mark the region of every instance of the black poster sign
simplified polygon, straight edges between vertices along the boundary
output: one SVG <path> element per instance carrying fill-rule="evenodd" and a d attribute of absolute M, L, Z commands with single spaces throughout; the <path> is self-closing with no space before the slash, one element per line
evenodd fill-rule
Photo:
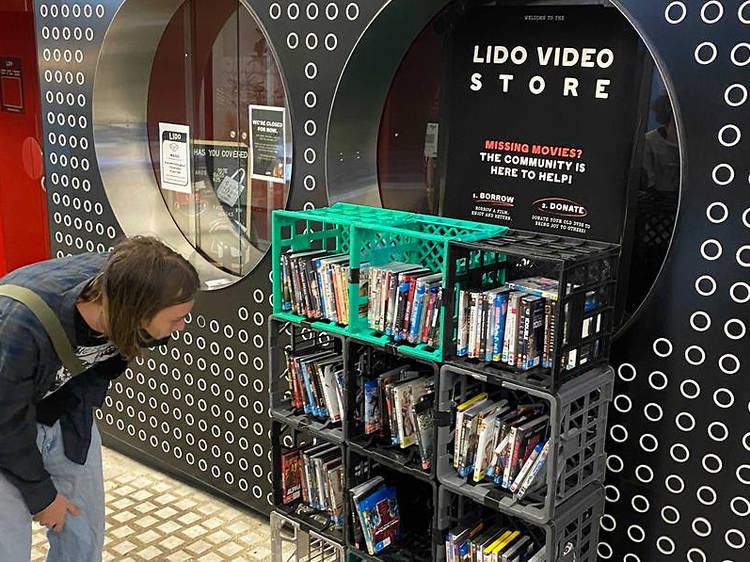
<path fill-rule="evenodd" d="M 22 62 L 21 58 L 15 57 L 0 57 L 0 110 L 7 112 L 18 113 L 24 113 L 24 100 L 23 81 Z"/>
<path fill-rule="evenodd" d="M 285 172 L 284 168 L 285 160 L 285 107 L 249 105 L 251 164 L 251 178 L 281 183 L 285 182 Z"/>
<path fill-rule="evenodd" d="M 209 211 L 208 216 L 218 217 L 224 222 L 228 219 L 233 222 L 235 227 L 246 229 L 247 196 L 248 174 L 248 148 L 245 144 L 219 141 L 194 140 L 192 144 L 193 181 L 194 192 L 201 202 L 201 206 Z"/>
<path fill-rule="evenodd" d="M 447 165 L 444 210 L 450 216 L 497 223 L 511 227 L 619 243 L 624 225 L 627 179 L 637 122 L 635 117 L 641 73 L 637 35 L 618 11 L 600 6 L 543 8 L 477 8 L 456 24 L 453 36 L 448 114 Z"/>

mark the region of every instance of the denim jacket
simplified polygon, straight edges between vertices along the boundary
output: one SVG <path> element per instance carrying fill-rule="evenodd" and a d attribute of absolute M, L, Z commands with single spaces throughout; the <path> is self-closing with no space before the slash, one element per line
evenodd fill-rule
<path fill-rule="evenodd" d="M 90 444 L 93 408 L 102 405 L 111 380 L 123 373 L 128 362 L 118 355 L 95 365 L 46 398 L 46 394 L 52 386 L 61 363 L 41 323 L 24 305 L 9 298 L 0 297 L 0 472 L 17 487 L 32 514 L 41 511 L 55 499 L 57 491 L 43 464 L 41 454 L 36 445 L 37 422 L 51 425 L 60 420 L 66 457 L 79 465 L 85 462 Z M 1 279 L 0 284 L 14 284 L 29 288 L 42 297 L 59 318 L 74 348 L 76 344 L 75 316 L 77 299 L 89 281 L 99 273 L 107 261 L 107 255 L 90 253 L 41 262 L 15 270 Z"/>

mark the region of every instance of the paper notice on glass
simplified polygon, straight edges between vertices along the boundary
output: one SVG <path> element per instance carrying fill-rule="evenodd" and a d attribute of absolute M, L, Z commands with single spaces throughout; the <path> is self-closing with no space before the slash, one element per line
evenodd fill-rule
<path fill-rule="evenodd" d="M 251 177 L 255 179 L 265 180 L 281 183 L 285 182 L 286 147 L 285 142 L 285 108 L 281 107 L 254 105 L 249 105 L 250 137 L 249 141 L 251 158 L 250 157 Z"/>
<path fill-rule="evenodd" d="M 161 189 L 176 191 L 183 193 L 191 193 L 190 176 L 190 127 L 186 125 L 173 124 L 159 122 Z"/>

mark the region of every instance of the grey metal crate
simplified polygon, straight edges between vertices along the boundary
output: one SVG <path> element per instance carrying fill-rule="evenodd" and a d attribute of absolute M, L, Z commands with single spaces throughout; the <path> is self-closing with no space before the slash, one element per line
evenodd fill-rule
<path fill-rule="evenodd" d="M 345 550 L 344 546 L 311 530 L 304 530 L 299 523 L 276 511 L 272 511 L 270 517 L 271 536 L 272 562 L 344 562 L 345 556 Z"/>
<path fill-rule="evenodd" d="M 445 364 L 441 369 L 438 399 L 437 450 L 436 455 L 438 480 L 445 486 L 480 503 L 537 523 L 547 522 L 554 517 L 560 504 L 573 496 L 589 484 L 602 482 L 605 474 L 605 446 L 608 405 L 613 396 L 614 374 L 610 367 L 595 368 L 565 384 L 555 393 L 520 385 L 486 372 L 476 371 Z M 470 477 L 461 477 L 452 465 L 455 406 L 476 393 L 488 389 L 512 403 L 538 402 L 546 404 L 550 417 L 550 437 L 552 444 L 547 463 L 547 485 L 516 501 L 510 492 L 496 484 L 488 482 L 473 483 Z"/>
<path fill-rule="evenodd" d="M 444 486 L 439 486 L 437 523 L 443 535 L 456 526 L 477 518 L 485 522 L 492 521 L 499 527 L 513 528 L 531 536 L 539 547 L 545 546 L 546 562 L 596 562 L 599 531 L 599 522 L 604 510 L 604 492 L 601 484 L 591 484 L 571 499 L 561 505 L 554 519 L 545 523 L 530 523 L 502 512 L 493 512 L 493 509 L 479 503 Z M 444 560 L 445 548 L 437 550 L 443 553 L 440 560 Z"/>
<path fill-rule="evenodd" d="M 344 442 L 343 422 L 333 423 L 326 419 L 317 418 L 301 410 L 292 407 L 292 393 L 289 387 L 289 376 L 284 349 L 288 346 L 295 352 L 308 351 L 312 352 L 332 349 L 341 353 L 343 358 L 344 349 L 342 336 L 319 330 L 306 323 L 299 325 L 271 315 L 269 319 L 269 393 L 271 417 L 277 420 L 317 435 L 329 441 Z M 346 409 L 346 396 L 344 396 L 344 406 Z"/>
<path fill-rule="evenodd" d="M 346 469 L 346 448 L 343 443 L 329 440 L 305 429 L 286 424 L 277 420 L 272 420 L 271 429 L 272 462 L 273 474 L 272 482 L 273 486 L 273 508 L 278 514 L 286 517 L 302 527 L 306 531 L 311 531 L 329 540 L 343 544 L 345 536 L 346 519 L 343 526 L 334 526 L 327 511 L 314 508 L 300 498 L 285 504 L 282 483 L 282 476 L 281 457 L 284 452 L 297 448 L 327 443 L 338 448 L 345 471 Z"/>
<path fill-rule="evenodd" d="M 394 354 L 367 342 L 349 337 L 344 344 L 344 354 L 346 358 L 345 372 L 346 400 L 347 406 L 344 433 L 347 445 L 363 454 L 371 456 L 381 463 L 395 467 L 418 478 L 429 480 L 435 480 L 435 440 L 432 445 L 433 452 L 430 469 L 422 469 L 421 459 L 416 444 L 406 449 L 401 449 L 396 445 L 392 445 L 390 436 L 379 432 L 365 435 L 363 414 L 364 386 L 365 380 L 371 380 L 390 368 L 405 364 L 415 371 L 420 371 L 432 378 L 435 389 L 437 389 L 439 374 L 439 364 L 425 359 L 418 359 L 408 355 L 404 355 L 398 351 Z M 361 357 L 367 357 L 367 366 L 362 373 L 357 368 L 357 360 Z M 437 408 L 436 399 L 433 414 Z M 379 364 L 379 369 L 373 366 Z"/>
<path fill-rule="evenodd" d="M 375 555 L 367 555 L 364 541 L 356 536 L 360 527 L 359 518 L 354 516 L 349 494 L 345 503 L 345 517 L 347 532 L 346 541 L 351 560 L 354 554 L 361 560 L 389 562 L 424 562 L 432 560 L 439 560 L 436 541 L 437 531 L 435 514 L 438 498 L 438 482 L 414 476 L 412 472 L 390 463 L 382 463 L 378 457 L 350 447 L 347 451 L 346 469 L 347 473 L 346 487 L 348 491 L 375 476 L 382 476 L 387 485 L 395 486 L 401 523 L 401 538 Z"/>

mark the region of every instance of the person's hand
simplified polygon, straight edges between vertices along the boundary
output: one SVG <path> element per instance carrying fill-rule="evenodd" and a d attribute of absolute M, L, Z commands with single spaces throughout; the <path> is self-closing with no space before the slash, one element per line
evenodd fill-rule
<path fill-rule="evenodd" d="M 33 516 L 33 520 L 50 529 L 58 533 L 63 531 L 65 523 L 65 518 L 68 512 L 75 516 L 79 515 L 80 509 L 76 506 L 62 494 L 58 493 L 54 501 L 43 510 Z"/>

